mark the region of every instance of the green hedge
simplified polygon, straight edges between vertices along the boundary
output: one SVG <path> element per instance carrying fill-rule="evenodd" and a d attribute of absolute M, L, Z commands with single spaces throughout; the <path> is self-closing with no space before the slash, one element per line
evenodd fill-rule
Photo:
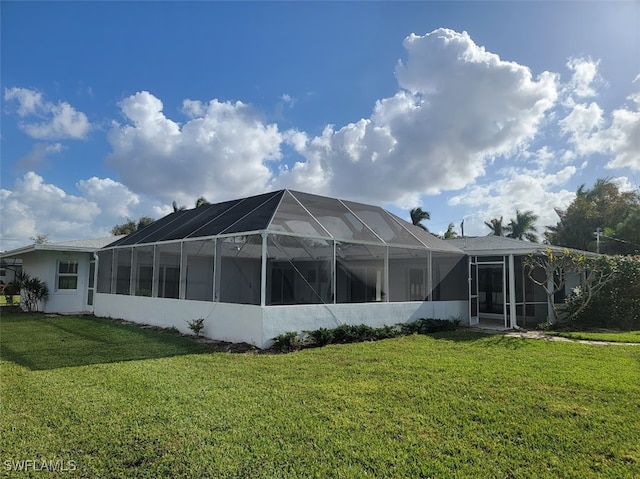
<path fill-rule="evenodd" d="M 451 331 L 456 330 L 460 322 L 459 320 L 446 320 L 426 318 L 422 318 L 411 322 L 376 328 L 362 324 L 358 325 L 348 325 L 344 324 L 332 329 L 322 328 L 300 334 L 295 331 L 286 332 L 275 337 L 271 349 L 278 352 L 286 353 L 309 347 L 319 347 L 331 344 L 339 344 L 379 340 L 414 334 L 426 334 L 444 331 Z"/>
<path fill-rule="evenodd" d="M 616 272 L 614 279 L 606 285 L 596 294 L 589 305 L 575 320 L 575 325 L 579 327 L 592 327 L 631 330 L 640 330 L 640 256 L 618 256 L 610 258 L 610 267 L 615 268 Z"/>

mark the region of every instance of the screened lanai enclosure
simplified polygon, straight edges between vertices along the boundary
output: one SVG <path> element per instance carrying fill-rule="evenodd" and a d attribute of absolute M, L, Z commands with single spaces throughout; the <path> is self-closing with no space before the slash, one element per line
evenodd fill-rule
<path fill-rule="evenodd" d="M 97 313 L 136 321 L 181 327 L 188 320 L 203 316 L 206 320 L 205 334 L 215 339 L 242 340 L 263 347 L 279 332 L 337 326 L 343 323 L 395 324 L 422 316 L 464 319 L 468 316 L 468 264 L 462 251 L 379 207 L 287 190 L 175 212 L 97 252 Z M 161 317 L 151 318 L 151 311 L 157 312 Z"/>

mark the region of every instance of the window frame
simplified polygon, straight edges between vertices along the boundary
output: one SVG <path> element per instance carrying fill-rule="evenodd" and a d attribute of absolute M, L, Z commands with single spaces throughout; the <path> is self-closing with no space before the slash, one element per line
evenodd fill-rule
<path fill-rule="evenodd" d="M 80 262 L 76 259 L 77 260 L 58 259 L 56 267 L 56 291 L 67 292 L 74 292 L 78 290 L 79 276 L 79 270 Z M 60 282 L 61 279 L 66 279 L 69 278 L 75 278 L 75 287 L 71 288 L 65 287 L 61 287 Z M 62 264 L 70 265 L 75 263 L 75 272 L 61 272 L 61 266 Z"/>

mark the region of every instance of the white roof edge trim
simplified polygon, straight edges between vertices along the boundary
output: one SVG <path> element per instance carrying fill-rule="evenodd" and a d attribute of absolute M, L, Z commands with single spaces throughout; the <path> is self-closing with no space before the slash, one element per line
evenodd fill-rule
<path fill-rule="evenodd" d="M 43 244 L 41 245 L 32 245 L 0 253 L 0 258 L 11 257 L 32 253 L 36 251 L 55 251 L 89 253 L 99 250 L 103 248 L 69 246 L 50 244 Z"/>

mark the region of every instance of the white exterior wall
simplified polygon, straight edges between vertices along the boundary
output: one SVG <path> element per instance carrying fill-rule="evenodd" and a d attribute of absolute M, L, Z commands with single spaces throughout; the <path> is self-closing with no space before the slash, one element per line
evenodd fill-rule
<path fill-rule="evenodd" d="M 448 301 L 444 302 L 369 303 L 316 305 L 270 306 L 263 308 L 263 330 L 262 347 L 269 347 L 274 337 L 286 332 L 293 331 L 301 332 L 315 330 L 321 328 L 336 328 L 342 324 L 355 325 L 364 324 L 374 327 L 410 322 L 420 318 L 449 319 L 460 319 L 464 323 L 468 323 L 468 301 Z"/>
<path fill-rule="evenodd" d="M 145 324 L 167 328 L 174 327 L 184 334 L 193 334 L 188 325 L 188 321 L 205 318 L 205 326 L 201 333 L 205 337 L 224 341 L 237 342 L 245 342 L 261 347 L 262 343 L 262 312 L 259 306 L 201 301 L 193 301 L 164 298 L 154 298 L 139 296 L 117 295 L 99 293 L 95 295 L 95 312 L 97 316 L 128 320 L 141 324 Z"/>
<path fill-rule="evenodd" d="M 319 305 L 268 306 L 264 307 L 249 305 L 116 295 L 97 293 L 95 297 L 95 315 L 120 319 L 167 328 L 175 327 L 182 333 L 191 334 L 187 321 L 205 317 L 205 327 L 202 332 L 203 336 L 213 339 L 234 342 L 245 342 L 261 348 L 269 347 L 277 335 L 291 331 L 315 330 L 323 327 L 334 328 L 342 324 L 356 325 L 361 324 L 377 327 L 407 322 L 420 318 L 461 319 L 463 323 L 468 322 L 468 301 L 385 303 Z"/>
<path fill-rule="evenodd" d="M 78 313 L 91 312 L 91 308 L 87 304 L 87 296 L 89 265 L 92 254 L 88 253 L 53 251 L 37 251 L 23 257 L 23 271 L 28 274 L 45 282 L 49 290 L 49 296 L 47 302 L 40 306 L 40 310 L 47 313 Z M 59 260 L 66 261 L 78 260 L 78 279 L 77 290 L 57 290 L 57 266 Z"/>

